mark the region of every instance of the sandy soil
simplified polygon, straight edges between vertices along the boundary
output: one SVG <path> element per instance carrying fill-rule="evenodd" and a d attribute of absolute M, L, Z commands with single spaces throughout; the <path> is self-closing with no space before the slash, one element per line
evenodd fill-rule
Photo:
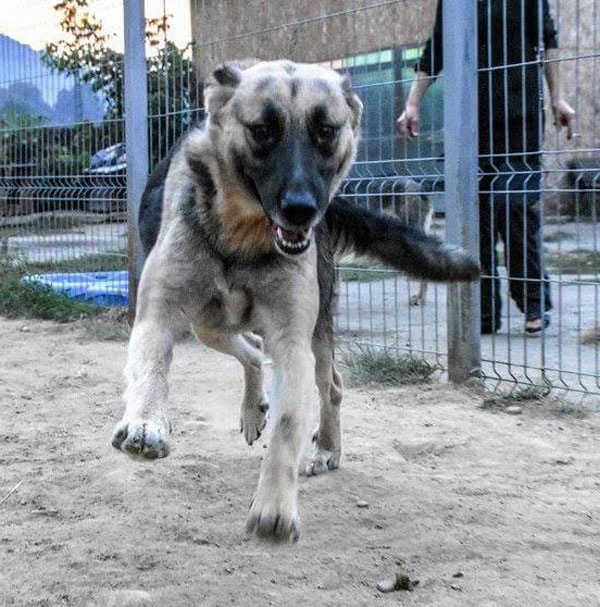
<path fill-rule="evenodd" d="M 320 478 L 302 479 L 300 493 L 303 534 L 297 546 L 266 546 L 243 533 L 244 520 L 259 469 L 263 443 L 247 448 L 237 431 L 242 376 L 235 362 L 188 342 L 178 346 L 172 376 L 174 451 L 170 458 L 150 464 L 134 464 L 108 445 L 112 426 L 121 414 L 121 371 L 125 354 L 125 344 L 90 342 L 77 331 L 46 324 L 0 321 L 0 500 L 22 479 L 22 485 L 0 505 L 0 605 L 113 607 L 126 605 L 195 606 L 205 605 L 366 606 L 395 604 L 444 606 L 598 606 L 600 587 L 600 494 L 598 420 L 556 416 L 539 405 L 517 417 L 479 408 L 481 398 L 448 386 L 432 385 L 388 390 L 367 388 L 347 390 L 344 404 L 345 456 L 342 469 Z M 421 582 L 413 592 L 378 593 L 375 583 L 400 567 Z"/>

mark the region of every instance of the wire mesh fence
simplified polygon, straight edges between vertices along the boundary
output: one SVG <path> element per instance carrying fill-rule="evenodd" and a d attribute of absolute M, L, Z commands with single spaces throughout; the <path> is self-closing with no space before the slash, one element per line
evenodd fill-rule
<path fill-rule="evenodd" d="M 75 66 L 74 54 L 61 66 L 62 53 L 71 43 L 80 45 L 81 56 L 94 56 L 93 44 L 103 34 L 109 40 L 113 32 L 106 28 L 92 35 L 72 19 L 70 24 L 66 11 L 55 10 L 52 3 L 26 1 L 7 6 L 0 29 L 0 248 L 4 260 L 9 259 L 19 279 L 34 284 L 42 283 L 77 295 L 87 291 L 98 303 L 123 303 L 119 290 L 127 267 L 126 244 L 125 146 L 123 138 L 122 93 L 118 76 L 121 71 L 122 55 L 116 52 L 94 53 L 98 59 L 94 66 Z M 94 2 L 92 8 L 100 13 L 118 7 L 117 2 Z M 10 282 L 4 264 L 3 282 Z"/>
<path fill-rule="evenodd" d="M 600 261 L 596 225 L 599 178 L 598 0 L 477 0 L 473 13 L 479 40 L 477 50 L 479 136 L 466 143 L 479 156 L 479 235 L 484 272 L 482 283 L 482 372 L 491 381 L 546 385 L 586 394 L 600 394 L 598 307 Z M 446 222 L 458 202 L 445 196 L 444 127 L 444 89 L 457 81 L 443 66 L 443 28 L 435 0 L 265 1 L 147 0 L 148 162 L 152 169 L 182 133 L 203 120 L 202 89 L 212 67 L 226 60 L 252 57 L 321 63 L 350 74 L 364 105 L 363 134 L 357 161 L 340 194 L 445 238 Z M 42 41 L 33 49 L 19 42 L 21 33 L 3 23 L 0 43 L 0 91 L 0 239 L 2 255 L 23 258 L 32 265 L 28 274 L 53 273 L 66 284 L 78 273 L 86 288 L 102 278 L 88 273 L 102 270 L 116 293 L 122 293 L 121 271 L 126 269 L 126 197 L 122 67 L 122 2 L 90 0 L 89 11 L 104 26 L 106 53 L 93 57 L 105 62 L 97 89 L 82 67 L 77 70 L 50 70 L 40 57 L 45 45 L 66 38 L 58 27 L 45 31 L 32 18 L 26 40 Z M 340 281 L 336 327 L 339 340 L 411 354 L 447 369 L 449 307 L 445 286 L 421 284 L 356 258 L 344 258 L 337 269 Z M 399 132 L 397 121 L 411 99 L 415 78 L 423 80 L 417 137 L 410 141 Z M 555 128 L 552 105 L 566 101 L 575 112 L 571 141 Z M 34 3 L 25 4 L 24 11 L 35 12 Z M 557 119 L 566 120 L 564 105 Z"/>

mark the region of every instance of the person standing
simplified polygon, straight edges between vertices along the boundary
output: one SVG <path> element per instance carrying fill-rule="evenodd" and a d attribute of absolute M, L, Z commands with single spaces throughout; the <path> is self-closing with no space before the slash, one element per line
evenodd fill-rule
<path fill-rule="evenodd" d="M 499 238 L 503 240 L 511 296 L 525 316 L 525 331 L 539 334 L 549 323 L 552 306 L 548 277 L 543 270 L 540 208 L 541 166 L 544 126 L 542 64 L 550 95 L 550 102 L 555 124 L 567 128 L 567 138 L 571 139 L 575 112 L 564 98 L 560 83 L 557 33 L 547 0 L 477 0 L 478 37 L 479 155 L 480 174 L 479 185 L 480 247 L 482 272 L 481 289 L 481 311 L 482 333 L 495 333 L 501 326 L 501 294 L 496 247 Z M 433 34 L 426 42 L 404 110 L 398 120 L 399 129 L 410 141 L 418 136 L 419 110 L 424 95 L 443 67 L 443 48 L 442 0 L 438 0 Z M 448 80 L 444 86 L 453 86 Z"/>

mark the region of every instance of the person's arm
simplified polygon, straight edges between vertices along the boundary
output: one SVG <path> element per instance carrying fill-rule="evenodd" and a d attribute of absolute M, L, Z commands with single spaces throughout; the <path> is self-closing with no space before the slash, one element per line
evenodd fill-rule
<path fill-rule="evenodd" d="M 551 48 L 546 51 L 546 62 L 544 65 L 544 72 L 550 95 L 550 103 L 555 125 L 559 129 L 566 126 L 567 132 L 567 139 L 570 140 L 573 135 L 573 125 L 575 120 L 576 112 L 566 100 L 562 89 L 560 77 L 560 64 L 557 60 L 559 55 L 556 48 Z"/>
<path fill-rule="evenodd" d="M 421 57 L 415 69 L 416 75 L 411 87 L 403 112 L 397 121 L 401 133 L 410 140 L 418 136 L 418 128 L 421 102 L 427 90 L 442 69 L 443 65 L 442 42 L 442 0 L 438 0 L 434 26 L 432 35 L 427 41 Z"/>
<path fill-rule="evenodd" d="M 427 72 L 418 71 L 412 84 L 406 103 L 405 108 L 398 120 L 398 124 L 401 132 L 410 140 L 416 138 L 419 134 L 418 130 L 420 110 L 420 105 L 424 96 L 432 82 L 431 76 Z"/>
<path fill-rule="evenodd" d="M 558 47 L 558 35 L 556 27 L 550 11 L 548 0 L 543 0 L 542 8 L 543 12 L 542 18 L 543 26 L 543 30 L 542 34 L 546 53 L 544 67 L 544 74 L 547 82 L 550 95 L 550 103 L 554 119 L 554 123 L 559 129 L 566 126 L 567 132 L 567 139 L 571 139 L 573 135 L 573 124 L 576 116 L 576 112 L 565 99 L 560 77 L 560 67 Z"/>

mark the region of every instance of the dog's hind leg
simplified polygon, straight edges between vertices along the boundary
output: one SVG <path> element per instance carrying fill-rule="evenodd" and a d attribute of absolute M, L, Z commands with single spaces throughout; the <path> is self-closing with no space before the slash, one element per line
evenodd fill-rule
<path fill-rule="evenodd" d="M 421 281 L 419 287 L 419 292 L 411 296 L 409 302 L 411 306 L 420 306 L 426 304 L 426 297 L 428 286 L 428 281 Z"/>
<path fill-rule="evenodd" d="M 254 334 L 251 339 L 246 335 L 223 333 L 219 333 L 212 331 L 204 331 L 194 326 L 197 337 L 206 345 L 220 352 L 233 356 L 240 362 L 244 369 L 245 379 L 245 392 L 240 414 L 240 430 L 249 446 L 258 439 L 266 424 L 266 413 L 269 407 L 267 398 L 264 389 L 264 376 L 263 367 L 265 358 L 261 350 L 257 347 L 261 342 L 255 340 Z"/>
<path fill-rule="evenodd" d="M 411 306 L 421 306 L 425 305 L 428 286 L 428 281 L 422 280 L 419 286 L 419 290 L 417 294 L 411 296 L 409 302 Z M 428 207 L 423 222 L 422 229 L 426 234 L 430 234 L 434 215 L 434 209 L 429 199 L 427 199 Z M 425 198 L 422 195 L 421 198 Z"/>
<path fill-rule="evenodd" d="M 316 380 L 321 400 L 319 426 L 313 438 L 314 447 L 311 458 L 305 470 L 306 476 L 311 476 L 321 474 L 339 467 L 341 452 L 340 408 L 342 397 L 342 379 L 334 364 L 334 356 L 333 337 L 330 329 L 322 329 L 318 328 L 313 338 L 313 351 L 315 356 L 316 370 Z"/>
<path fill-rule="evenodd" d="M 264 341 L 262 337 L 256 333 L 252 332 L 248 332 L 243 334 L 244 339 L 250 343 L 253 346 L 262 352 L 264 352 Z"/>

